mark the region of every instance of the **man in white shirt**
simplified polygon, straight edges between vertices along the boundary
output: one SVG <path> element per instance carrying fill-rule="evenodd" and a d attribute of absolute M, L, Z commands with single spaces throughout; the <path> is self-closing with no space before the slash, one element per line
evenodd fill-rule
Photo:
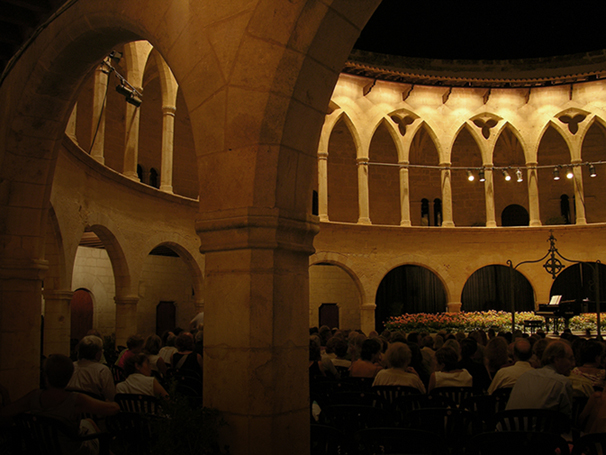
<path fill-rule="evenodd" d="M 83 338 L 78 345 L 78 361 L 74 363 L 75 371 L 67 387 L 68 389 L 79 390 L 93 393 L 100 396 L 109 401 L 113 401 L 115 393 L 115 386 L 112 374 L 109 368 L 100 362 L 103 346 L 103 342 L 99 337 L 92 335 L 88 335 Z"/>
<path fill-rule="evenodd" d="M 559 411 L 571 417 L 572 411 L 572 385 L 568 377 L 575 364 L 574 356 L 570 344 L 564 341 L 554 341 L 547 346 L 542 358 L 543 367 L 538 369 L 531 369 L 520 376 L 513 387 L 506 409 L 545 409 Z"/>
<path fill-rule="evenodd" d="M 524 338 L 517 338 L 513 345 L 513 355 L 515 363 L 513 365 L 499 369 L 495 375 L 488 389 L 488 393 L 491 394 L 498 388 L 512 388 L 520 376 L 534 367 L 529 363 L 533 354 L 530 342 Z"/>

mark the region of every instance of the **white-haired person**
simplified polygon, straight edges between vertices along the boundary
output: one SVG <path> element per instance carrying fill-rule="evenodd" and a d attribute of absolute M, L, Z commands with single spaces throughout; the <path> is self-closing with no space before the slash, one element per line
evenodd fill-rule
<path fill-rule="evenodd" d="M 94 335 L 86 335 L 79 343 L 77 347 L 78 355 L 78 359 L 74 364 L 75 369 L 67 388 L 92 393 L 101 397 L 106 400 L 113 401 L 115 393 L 115 383 L 110 369 L 100 361 L 102 356 L 103 348 L 103 343 L 101 339 Z"/>
<path fill-rule="evenodd" d="M 395 342 L 390 344 L 384 356 L 388 368 L 380 370 L 375 377 L 373 382 L 373 386 L 405 386 L 414 387 L 424 394 L 426 391 L 424 384 L 415 370 L 409 366 L 412 358 L 412 354 L 409 346 L 401 342 Z"/>

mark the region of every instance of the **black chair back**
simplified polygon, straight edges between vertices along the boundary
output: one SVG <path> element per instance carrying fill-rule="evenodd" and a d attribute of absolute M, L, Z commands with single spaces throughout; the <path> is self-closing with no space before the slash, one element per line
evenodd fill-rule
<path fill-rule="evenodd" d="M 559 435 L 570 431 L 570 418 L 561 412 L 543 409 L 514 409 L 499 412 L 495 416 L 496 427 L 498 431 L 508 432 L 515 431 L 533 431 L 547 433 L 551 433 Z"/>
<path fill-rule="evenodd" d="M 120 408 L 123 412 L 127 412 L 152 415 L 163 415 L 163 412 L 161 408 L 161 402 L 156 397 L 140 394 L 125 394 L 119 393 L 114 396 L 115 402 L 119 404 Z"/>
<path fill-rule="evenodd" d="M 427 431 L 415 429 L 393 428 L 371 428 L 358 431 L 356 435 L 356 440 L 358 444 L 359 455 L 392 454 L 443 455 L 449 453 L 449 447 L 445 440 L 440 436 Z"/>
<path fill-rule="evenodd" d="M 523 431 L 497 432 L 482 433 L 471 438 L 465 448 L 465 455 L 553 455 L 557 453 L 560 455 L 566 455 L 570 454 L 568 442 L 559 435 L 551 433 L 543 433 L 531 431 Z"/>

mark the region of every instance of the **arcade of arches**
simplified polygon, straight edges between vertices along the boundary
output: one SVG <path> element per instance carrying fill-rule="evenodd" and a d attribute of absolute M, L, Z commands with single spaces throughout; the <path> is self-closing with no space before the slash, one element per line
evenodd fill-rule
<path fill-rule="evenodd" d="M 44 316 L 43 354 L 69 352 L 72 313 L 80 306 L 95 328 L 123 343 L 130 334 L 156 332 L 158 313 L 184 327 L 197 311 L 205 311 L 204 402 L 224 412 L 232 453 L 308 453 L 307 332 L 324 317 L 346 328 L 373 330 L 390 311 L 446 311 L 476 310 L 506 299 L 497 292 L 481 293 L 482 283 L 501 283 L 499 267 L 543 257 L 552 231 L 562 254 L 580 261 L 596 261 L 604 257 L 606 168 L 596 164 L 597 177 L 590 177 L 588 163 L 606 159 L 606 83 L 598 79 L 575 84 L 513 88 L 448 87 L 376 80 L 340 72 L 355 40 L 379 1 L 285 2 L 273 0 L 246 2 L 164 2 L 150 9 L 144 1 L 75 1 L 43 29 L 1 76 L 0 101 L 0 381 L 16 397 L 37 385 L 40 353 L 40 314 Z M 519 267 L 520 298 L 527 307 L 548 302 L 554 282 L 539 263 Z M 120 74 L 144 97 L 140 106 L 127 102 L 115 89 Z M 573 179 L 553 180 L 553 168 L 571 166 Z M 395 300 L 394 290 L 405 281 L 402 292 L 415 303 Z M 513 176 L 519 168 L 523 182 L 501 178 L 506 167 Z M 317 213 L 312 213 L 312 193 L 317 193 Z M 113 49 L 123 54 L 121 59 L 107 57 Z M 467 169 L 476 174 L 475 182 L 467 181 Z M 486 181 L 477 181 L 482 168 Z"/>

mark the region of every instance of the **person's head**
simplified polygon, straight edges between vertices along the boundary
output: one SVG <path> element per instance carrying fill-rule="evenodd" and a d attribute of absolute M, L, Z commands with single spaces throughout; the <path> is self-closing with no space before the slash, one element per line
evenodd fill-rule
<path fill-rule="evenodd" d="M 574 355 L 571 347 L 569 343 L 564 341 L 552 341 L 546 348 L 543 354 L 542 361 L 543 366 L 546 366 L 550 365 L 554 367 L 557 372 L 565 376 L 568 376 L 575 365 Z"/>
<path fill-rule="evenodd" d="M 177 336 L 170 332 L 166 339 L 165 343 L 164 344 L 165 346 L 174 347 Z"/>
<path fill-rule="evenodd" d="M 553 342 L 553 340 L 548 338 L 541 338 L 541 339 L 534 343 L 532 350 L 534 355 L 536 359 L 539 364 L 542 364 L 542 360 L 544 352 L 549 344 Z"/>
<path fill-rule="evenodd" d="M 309 343 L 309 360 L 315 362 L 321 360 L 321 344 L 320 339 L 318 335 L 311 335 Z"/>
<path fill-rule="evenodd" d="M 84 359 L 89 360 L 96 361 L 100 360 L 102 353 L 103 348 L 103 344 L 102 339 L 94 335 L 87 335 L 80 341 L 77 348 L 78 352 L 78 359 Z"/>
<path fill-rule="evenodd" d="M 348 345 L 346 341 L 344 339 L 335 337 L 330 341 L 334 340 L 333 348 L 334 352 L 338 358 L 342 359 L 346 357 L 347 355 L 348 349 Z"/>
<path fill-rule="evenodd" d="M 454 350 L 457 355 L 457 359 L 461 357 L 461 348 L 459 343 L 454 337 L 448 339 L 444 342 L 443 347 L 448 347 Z"/>
<path fill-rule="evenodd" d="M 457 369 L 458 359 L 458 354 L 451 348 L 445 346 L 436 351 L 435 356 L 438 367 L 443 371 L 449 371 Z"/>
<path fill-rule="evenodd" d="M 144 344 L 144 340 L 142 336 L 138 335 L 132 335 L 130 336 L 129 336 L 126 343 L 129 350 L 135 352 L 140 352 L 143 348 Z"/>
<path fill-rule="evenodd" d="M 580 348 L 580 364 L 582 365 L 592 363 L 596 363 L 600 369 L 603 360 L 604 352 L 604 346 L 602 342 L 592 339 L 583 343 Z"/>
<path fill-rule="evenodd" d="M 43 370 L 47 383 L 50 387 L 64 389 L 68 384 L 74 372 L 74 364 L 70 358 L 61 354 L 50 354 L 44 362 Z"/>
<path fill-rule="evenodd" d="M 194 348 L 194 340 L 193 336 L 190 332 L 186 332 L 182 331 L 177 337 L 175 341 L 175 346 L 178 350 L 180 352 L 192 351 Z"/>
<path fill-rule="evenodd" d="M 419 342 L 419 334 L 420 333 L 412 331 L 414 332 L 410 332 L 407 337 L 406 340 L 408 343 L 413 343 L 418 344 Z"/>
<path fill-rule="evenodd" d="M 477 341 L 473 338 L 467 338 L 461 339 L 460 343 L 461 350 L 461 359 L 470 359 L 476 354 L 478 347 Z"/>
<path fill-rule="evenodd" d="M 139 373 L 147 376 L 151 376 L 151 366 L 148 359 L 146 355 L 141 353 L 130 356 L 124 363 L 124 371 L 127 377 L 128 376 L 135 373 Z"/>
<path fill-rule="evenodd" d="M 527 338 L 517 338 L 513 344 L 513 354 L 514 360 L 519 361 L 529 361 L 533 354 L 531 345 Z"/>
<path fill-rule="evenodd" d="M 489 371 L 494 372 L 509 362 L 508 343 L 504 337 L 497 336 L 489 340 L 484 351 L 485 361 L 487 367 Z"/>
<path fill-rule="evenodd" d="M 153 334 L 148 336 L 145 342 L 144 351 L 148 354 L 157 355 L 162 346 L 162 340 L 157 334 Z"/>
<path fill-rule="evenodd" d="M 367 338 L 362 344 L 360 356 L 362 360 L 371 361 L 375 362 L 380 355 L 381 351 L 381 344 L 378 340 L 371 338 Z"/>
<path fill-rule="evenodd" d="M 406 369 L 409 365 L 411 361 L 412 355 L 411 351 L 408 345 L 400 342 L 395 342 L 390 344 L 385 354 L 385 356 L 387 363 L 390 368 Z"/>

